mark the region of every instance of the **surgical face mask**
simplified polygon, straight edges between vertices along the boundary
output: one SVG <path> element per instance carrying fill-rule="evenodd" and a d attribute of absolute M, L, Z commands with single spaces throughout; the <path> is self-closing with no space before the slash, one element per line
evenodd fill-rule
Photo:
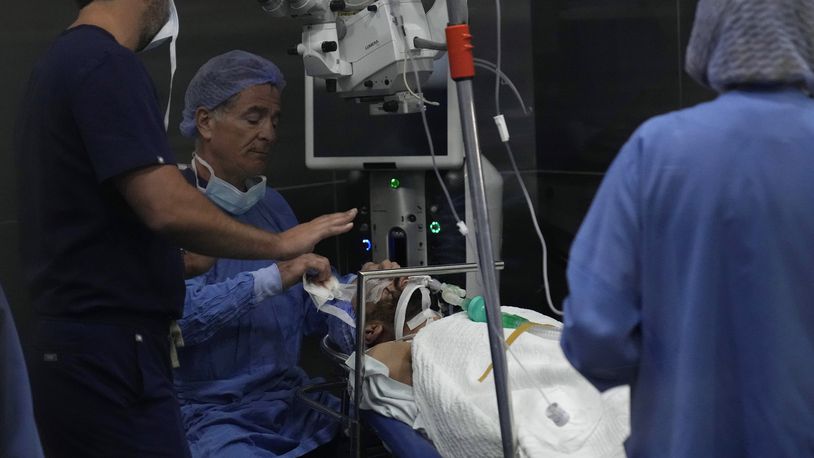
<path fill-rule="evenodd" d="M 155 48 L 166 42 L 167 40 L 171 40 L 170 45 L 170 81 L 168 101 L 164 119 L 165 129 L 168 130 L 170 109 L 172 96 L 172 89 L 175 71 L 177 67 L 176 54 L 176 45 L 180 30 L 180 22 L 174 0 L 169 0 L 169 17 L 167 21 L 146 46 L 137 52 L 145 52 Z"/>
<path fill-rule="evenodd" d="M 237 215 L 245 213 L 265 196 L 266 188 L 266 176 L 259 176 L 246 181 L 247 191 L 243 192 L 224 180 L 216 176 L 213 169 L 206 161 L 195 155 L 192 160 L 191 166 L 195 174 L 196 186 L 212 201 L 222 209 L 232 214 Z M 209 170 L 210 176 L 206 188 L 201 187 L 199 183 L 197 168 L 196 163 L 199 163 Z"/>

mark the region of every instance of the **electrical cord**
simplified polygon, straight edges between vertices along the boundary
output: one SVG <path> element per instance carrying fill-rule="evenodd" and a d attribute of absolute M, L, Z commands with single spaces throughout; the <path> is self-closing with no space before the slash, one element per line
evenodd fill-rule
<path fill-rule="evenodd" d="M 427 101 L 424 97 L 413 93 L 408 84 L 406 78 L 406 66 L 408 60 L 413 71 L 418 91 L 422 94 L 421 84 L 416 66 L 412 60 L 412 56 L 405 43 L 405 54 L 407 57 L 404 62 L 404 70 L 403 72 L 405 85 L 410 93 L 414 95 L 421 103 L 420 112 L 425 133 L 427 139 L 434 172 L 445 196 L 450 209 L 455 219 L 457 228 L 462 235 L 466 236 L 468 233 L 468 229 L 465 223 L 459 216 L 456 210 L 450 194 L 442 177 L 437 164 L 432 137 L 426 115 L 426 104 L 437 106 L 441 104 Z"/>
<path fill-rule="evenodd" d="M 495 0 L 496 8 L 497 32 L 497 53 L 494 71 L 495 77 L 495 105 L 496 113 L 494 118 L 499 131 L 502 142 L 505 146 L 514 172 L 520 185 L 527 203 L 532 221 L 542 249 L 542 265 L 545 295 L 547 304 L 550 310 L 558 316 L 563 316 L 563 311 L 555 307 L 551 298 L 547 264 L 547 246 L 537 219 L 530 196 L 517 166 L 513 153 L 509 144 L 509 133 L 500 109 L 500 80 L 510 81 L 501 70 L 502 59 L 501 38 L 501 0 Z M 517 92 L 515 86 L 511 84 L 521 102 L 525 113 L 525 105 Z M 486 64 L 488 60 L 480 62 Z"/>
<path fill-rule="evenodd" d="M 518 168 L 510 147 L 508 130 L 503 116 L 500 111 L 500 83 L 503 73 L 501 69 L 502 58 L 501 39 L 501 0 L 495 0 L 497 29 L 496 39 L 497 43 L 497 55 L 495 67 L 495 104 L 496 114 L 494 118 L 500 134 L 501 141 L 506 146 L 512 166 L 523 191 L 536 230 L 542 246 L 543 258 L 543 275 L 547 302 L 550 309 L 559 316 L 563 313 L 554 307 L 550 297 L 547 269 L 547 250 L 545 241 L 540 230 L 530 197 Z M 546 415 L 554 424 L 561 427 L 569 422 L 569 414 L 555 402 L 551 402 L 542 390 L 538 390 L 547 404 Z M 528 371 L 514 352 L 504 341 L 503 346 L 526 374 L 530 376 Z M 488 323 L 493 332 L 498 332 L 503 336 L 502 329 L 498 328 L 497 323 Z"/>
<path fill-rule="evenodd" d="M 442 178 L 436 162 L 436 156 L 434 151 L 434 147 L 430 130 L 426 114 L 426 107 L 422 106 L 421 113 L 422 121 L 427 138 L 433 165 L 433 169 L 440 185 L 444 193 L 451 211 L 454 217 L 460 233 L 464 236 L 468 235 L 468 230 L 465 224 L 459 216 L 456 210 L 450 194 Z M 412 67 L 415 73 L 418 88 L 421 92 L 421 86 L 415 67 Z"/>
<path fill-rule="evenodd" d="M 418 80 L 418 74 L 412 61 L 412 57 L 409 52 L 405 44 L 405 53 L 408 58 L 403 61 L 403 68 L 402 72 L 403 80 L 405 87 L 409 93 L 421 103 L 423 112 L 423 104 L 435 106 L 439 106 L 441 103 L 428 100 L 421 95 L 414 92 L 411 88 L 407 80 L 407 61 L 409 60 L 413 69 L 416 79 L 417 86 L 419 93 L 421 92 L 420 83 Z"/>
<path fill-rule="evenodd" d="M 524 100 L 516 87 L 509 77 L 505 73 L 501 72 L 499 75 L 504 83 L 510 87 L 515 95 L 520 105 L 524 115 L 529 115 L 533 109 L 529 106 L 526 105 Z M 492 63 L 487 60 L 478 58 L 474 58 L 475 66 L 488 70 L 494 74 L 498 75 L 495 64 Z"/>

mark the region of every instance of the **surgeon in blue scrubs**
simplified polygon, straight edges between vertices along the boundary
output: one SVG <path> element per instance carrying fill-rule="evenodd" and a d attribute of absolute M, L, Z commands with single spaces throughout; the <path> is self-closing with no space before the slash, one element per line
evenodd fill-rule
<path fill-rule="evenodd" d="M 700 0 L 686 58 L 687 70 L 694 79 L 720 93 L 714 101 L 650 119 L 633 134 L 611 165 L 572 246 L 567 276 L 571 293 L 566 302 L 562 347 L 570 362 L 600 390 L 627 383 L 632 387 L 632 432 L 625 446 L 630 457 L 814 457 L 814 136 L 814 2 L 807 0 Z"/>
<path fill-rule="evenodd" d="M 179 349 L 180 367 L 175 370 L 176 387 L 192 456 L 199 457 L 288 457 L 303 456 L 333 439 L 339 423 L 295 400 L 295 390 L 312 381 L 298 365 L 302 339 L 306 335 L 325 335 L 328 330 L 328 315 L 318 312 L 301 284 L 284 289 L 299 281 L 311 265 L 328 266 L 327 259 L 306 254 L 287 262 L 218 259 L 209 271 L 188 281 L 183 319 L 179 321 L 186 346 Z M 285 80 L 277 66 L 264 58 L 242 51 L 231 51 L 211 59 L 199 69 L 187 88 L 181 133 L 195 139 L 195 153 L 190 167 L 184 176 L 220 208 L 238 220 L 272 232 L 283 231 L 298 224 L 293 211 L 280 193 L 266 186 L 264 174 L 275 142 Z M 324 393 L 314 399 L 338 409 L 338 400 Z"/>

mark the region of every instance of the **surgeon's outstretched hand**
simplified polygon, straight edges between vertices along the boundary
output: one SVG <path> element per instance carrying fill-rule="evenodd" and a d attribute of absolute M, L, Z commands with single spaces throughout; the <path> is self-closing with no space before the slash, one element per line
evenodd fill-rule
<path fill-rule="evenodd" d="M 311 253 L 307 253 L 287 261 L 278 261 L 277 266 L 280 274 L 282 285 L 286 289 L 300 281 L 305 273 L 314 277 L 315 281 L 319 283 L 324 282 L 330 279 L 332 273 L 330 263 L 327 258 Z"/>
<path fill-rule="evenodd" d="M 358 212 L 355 208 L 347 211 L 320 216 L 308 222 L 296 226 L 280 234 L 282 244 L 281 248 L 283 251 L 281 259 L 290 259 L 299 255 L 313 251 L 315 245 L 323 239 L 341 234 L 349 231 L 353 226 L 353 220 Z"/>

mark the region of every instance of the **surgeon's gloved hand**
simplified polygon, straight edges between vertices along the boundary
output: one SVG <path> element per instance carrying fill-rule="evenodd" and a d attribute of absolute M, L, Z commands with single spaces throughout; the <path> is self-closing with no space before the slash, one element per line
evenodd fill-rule
<path fill-rule="evenodd" d="M 305 253 L 313 251 L 315 245 L 323 239 L 347 232 L 353 227 L 353 221 L 357 213 L 356 208 L 347 211 L 320 216 L 308 222 L 300 224 L 280 234 L 280 247 L 283 252 L 280 258 L 287 260 Z"/>
<path fill-rule="evenodd" d="M 299 256 L 288 261 L 281 261 L 277 262 L 282 286 L 286 289 L 299 281 L 306 273 L 316 283 L 323 283 L 332 278 L 332 273 L 330 263 L 327 258 L 315 254 L 307 253 Z"/>

